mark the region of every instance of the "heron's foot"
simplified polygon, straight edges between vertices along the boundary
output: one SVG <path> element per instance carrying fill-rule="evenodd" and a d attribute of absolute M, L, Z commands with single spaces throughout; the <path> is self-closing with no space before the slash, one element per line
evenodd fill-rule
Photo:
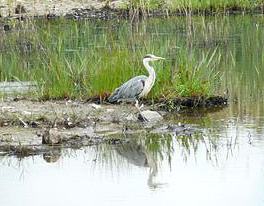
<path fill-rule="evenodd" d="M 140 112 L 139 111 L 138 118 L 138 119 L 142 121 L 143 122 L 149 122 L 149 120 Z"/>

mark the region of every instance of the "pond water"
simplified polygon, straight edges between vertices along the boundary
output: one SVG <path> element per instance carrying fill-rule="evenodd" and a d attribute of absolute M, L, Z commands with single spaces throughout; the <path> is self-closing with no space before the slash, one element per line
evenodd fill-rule
<path fill-rule="evenodd" d="M 49 204 L 60 205 L 126 205 L 145 204 L 156 205 L 177 203 L 183 205 L 262 205 L 264 199 L 263 194 L 263 176 L 264 170 L 263 163 L 264 159 L 263 152 L 264 145 L 263 136 L 263 116 L 255 118 L 250 117 L 250 112 L 241 117 L 235 112 L 236 106 L 229 106 L 220 111 L 194 117 L 183 117 L 182 121 L 196 122 L 202 128 L 212 125 L 201 135 L 188 137 L 177 137 L 175 133 L 163 135 L 141 134 L 135 137 L 130 136 L 126 138 L 132 138 L 132 142 L 122 145 L 101 145 L 84 148 L 80 150 L 64 150 L 60 156 L 50 156 L 44 155 L 24 158 L 20 160 L 14 157 L 1 157 L 0 184 L 0 199 L 1 205 L 45 205 Z"/>
<path fill-rule="evenodd" d="M 172 52 L 166 56 L 180 55 L 177 48 L 167 48 L 168 42 L 174 42 L 176 47 L 180 45 L 193 51 L 199 57 L 200 51 L 209 50 L 213 51 L 216 47 L 220 50 L 221 62 L 218 69 L 222 76 L 221 85 L 215 84 L 215 91 L 226 92 L 230 97 L 232 103 L 223 108 L 193 110 L 182 113 L 172 113 L 167 118 L 168 122 L 179 122 L 192 124 L 203 132 L 195 135 L 179 136 L 173 132 L 161 135 L 143 133 L 136 136 L 125 136 L 131 140 L 128 144 L 116 145 L 100 145 L 74 150 L 63 150 L 60 155 L 53 156 L 43 155 L 19 159 L 15 157 L 5 156 L 0 156 L 0 205 L 7 205 L 111 205 L 134 205 L 139 204 L 160 205 L 164 204 L 193 205 L 264 205 L 264 158 L 263 154 L 264 144 L 264 126 L 263 81 L 264 71 L 263 67 L 264 29 L 263 16 L 232 16 L 230 17 L 195 17 L 190 20 L 183 18 L 159 19 L 150 19 L 147 25 L 143 22 L 132 28 L 134 37 L 128 37 L 130 41 L 134 38 L 142 38 L 151 51 L 159 50 L 161 54 Z M 106 23 L 102 26 L 95 28 L 96 22 L 92 25 L 99 34 L 97 38 L 105 38 L 107 33 L 118 32 L 125 36 L 130 32 L 125 29 L 130 22 L 125 21 L 112 27 L 111 23 Z M 120 46 L 126 41 L 119 40 Z M 53 27 L 58 27 L 57 22 Z M 61 29 L 68 26 L 62 25 Z"/>

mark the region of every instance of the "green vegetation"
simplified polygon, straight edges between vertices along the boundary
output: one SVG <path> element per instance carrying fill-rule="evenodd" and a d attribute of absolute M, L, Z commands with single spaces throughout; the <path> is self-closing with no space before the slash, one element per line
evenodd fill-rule
<path fill-rule="evenodd" d="M 262 9 L 263 5 L 263 1 L 261 0 L 131 0 L 130 3 L 131 1 L 132 8 L 139 8 L 162 9 L 167 9 L 171 11 L 189 12 L 187 14 L 190 12 L 194 12 L 200 14 L 204 14 L 204 12 L 225 12 L 235 10 L 239 10 L 243 11 L 248 10 Z"/>
<path fill-rule="evenodd" d="M 132 23 L 128 21 L 123 21 L 119 23 L 99 21 L 92 22 L 88 21 L 76 22 L 67 20 L 24 22 L 17 31 L 7 33 L 0 38 L 0 81 L 36 81 L 40 89 L 34 96 L 41 99 L 60 98 L 75 98 L 80 99 L 99 98 L 103 99 L 124 82 L 134 76 L 147 73 L 142 64 L 142 58 L 149 53 L 164 57 L 166 61 L 156 62 L 153 65 L 157 73 L 157 81 L 147 98 L 150 100 L 161 99 L 169 101 L 179 97 L 189 97 L 193 96 L 204 97 L 226 93 L 233 99 L 245 99 L 251 96 L 258 99 L 263 100 L 263 34 L 263 16 L 239 16 L 223 17 L 194 17 L 188 18 L 178 17 L 167 19 L 150 19 L 146 21 Z"/>
<path fill-rule="evenodd" d="M 103 98 L 109 94 L 117 87 L 125 81 L 136 75 L 147 74 L 142 64 L 142 58 L 148 53 L 153 53 L 168 59 L 161 63 L 155 63 L 158 78 L 150 97 L 155 98 L 162 98 L 172 99 L 181 96 L 208 96 L 212 90 L 212 86 L 215 80 L 215 74 L 214 70 L 219 62 L 214 60 L 219 55 L 217 49 L 214 48 L 202 53 L 200 59 L 195 55 L 195 51 L 191 51 L 186 47 L 179 48 L 180 53 L 176 56 L 169 56 L 168 51 L 172 50 L 173 46 L 169 44 L 168 36 L 159 36 L 158 27 L 152 28 L 150 32 L 146 32 L 147 22 L 142 22 L 137 26 L 141 27 L 139 32 L 134 31 L 135 28 L 127 22 L 117 25 L 114 30 L 111 22 L 91 22 L 56 21 L 52 22 L 31 22 L 21 25 L 22 29 L 4 36 L 0 39 L 1 43 L 0 64 L 0 81 L 36 81 L 41 89 L 37 93 L 38 97 L 43 99 L 58 98 L 92 98 L 96 97 Z M 170 40 L 175 44 L 180 45 L 180 40 L 176 38 Z M 159 20 L 157 19 L 149 22 L 153 27 Z"/>

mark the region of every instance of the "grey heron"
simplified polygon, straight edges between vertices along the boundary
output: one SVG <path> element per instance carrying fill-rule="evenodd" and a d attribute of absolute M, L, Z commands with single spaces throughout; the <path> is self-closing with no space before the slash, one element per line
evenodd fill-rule
<path fill-rule="evenodd" d="M 116 88 L 114 92 L 109 96 L 108 101 L 112 103 L 113 102 L 125 101 L 129 101 L 133 100 L 137 102 L 135 106 L 140 110 L 140 109 L 143 105 L 139 108 L 138 105 L 138 99 L 142 97 L 145 97 L 150 91 L 154 84 L 156 76 L 155 71 L 153 67 L 149 65 L 149 62 L 152 61 L 161 60 L 165 58 L 159 57 L 151 54 L 147 54 L 143 59 L 143 64 L 147 70 L 149 74 L 149 76 L 148 77 L 144 75 L 137 76 L 129 80 L 122 85 L 118 88 Z"/>

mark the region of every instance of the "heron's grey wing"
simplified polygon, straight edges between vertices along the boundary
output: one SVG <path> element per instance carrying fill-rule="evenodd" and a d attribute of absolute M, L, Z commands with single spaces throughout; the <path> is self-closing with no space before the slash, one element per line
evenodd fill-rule
<path fill-rule="evenodd" d="M 143 76 L 139 76 L 135 77 L 124 84 L 120 87 L 120 92 L 119 90 L 120 97 L 121 99 L 125 99 L 136 98 L 139 96 L 143 89 L 145 84 L 145 81 L 147 77 L 142 75 Z"/>
<path fill-rule="evenodd" d="M 131 79 L 115 90 L 115 92 L 108 98 L 109 102 L 113 102 L 124 99 L 134 99 L 138 97 L 139 95 L 143 90 L 145 83 L 145 79 L 146 81 L 147 77 L 143 75 L 139 76 L 138 76 Z"/>

